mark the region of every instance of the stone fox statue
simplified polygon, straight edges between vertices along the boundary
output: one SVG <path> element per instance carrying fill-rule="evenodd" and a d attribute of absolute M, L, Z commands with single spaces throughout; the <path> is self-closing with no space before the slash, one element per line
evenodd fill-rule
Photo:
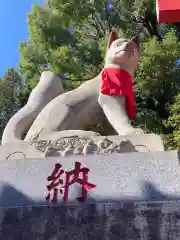
<path fill-rule="evenodd" d="M 54 73 L 48 72 L 43 72 L 38 85 L 32 92 L 26 105 L 10 119 L 4 131 L 2 139 L 2 144 L 9 142 L 22 140 L 29 141 L 38 134 L 39 136 L 55 134 L 59 137 L 61 137 L 61 132 L 65 130 L 76 130 L 85 129 L 88 125 L 99 123 L 99 117 L 104 114 L 119 135 L 123 135 L 138 134 L 143 133 L 141 129 L 132 128 L 129 118 L 135 117 L 134 101 L 132 85 L 132 78 L 137 67 L 140 55 L 140 44 L 137 37 L 131 40 L 119 39 L 115 30 L 113 30 L 110 35 L 105 60 L 105 66 L 101 73 L 96 77 L 84 83 L 76 89 L 68 92 L 64 92 L 61 81 Z"/>

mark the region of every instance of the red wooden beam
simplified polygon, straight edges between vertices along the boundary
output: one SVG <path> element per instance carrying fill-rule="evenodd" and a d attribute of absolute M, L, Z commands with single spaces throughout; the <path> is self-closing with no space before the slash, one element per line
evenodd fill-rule
<path fill-rule="evenodd" d="M 158 22 L 161 23 L 169 23 L 180 22 L 180 0 L 156 0 L 156 7 Z"/>

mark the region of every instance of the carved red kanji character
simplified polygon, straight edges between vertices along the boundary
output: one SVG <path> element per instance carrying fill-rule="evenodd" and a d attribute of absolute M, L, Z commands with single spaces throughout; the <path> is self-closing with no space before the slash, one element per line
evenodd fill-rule
<path fill-rule="evenodd" d="M 92 189 L 96 187 L 96 185 L 89 183 L 88 182 L 88 175 L 89 169 L 85 167 L 81 168 L 81 163 L 77 162 L 75 162 L 75 169 L 71 171 L 67 172 L 69 171 L 63 172 L 65 171 L 61 169 L 62 165 L 58 163 L 56 164 L 51 176 L 48 177 L 47 180 L 52 182 L 50 184 L 46 186 L 49 192 L 46 198 L 47 201 L 53 204 L 56 204 L 58 200 L 58 186 L 62 185 L 63 184 L 63 180 L 61 178 L 64 173 L 65 173 L 66 178 L 65 179 L 65 185 L 61 186 L 60 193 L 63 194 L 63 199 L 66 203 L 68 200 L 69 187 L 75 183 L 79 183 L 82 187 L 82 196 L 79 198 L 77 198 L 79 202 L 85 202 L 87 198 L 87 192 Z M 51 200 L 51 197 L 51 191 L 53 191 L 53 196 Z M 82 178 L 79 177 L 82 176 Z M 64 191 L 62 189 L 63 187 Z"/>
<path fill-rule="evenodd" d="M 84 167 L 82 169 L 81 167 L 81 163 L 77 162 L 75 162 L 75 169 L 71 171 L 67 172 L 65 172 L 66 176 L 65 185 L 63 186 L 64 190 L 64 194 L 63 199 L 66 203 L 68 200 L 69 187 L 75 183 L 79 183 L 82 187 L 82 196 L 79 198 L 76 199 L 80 202 L 85 202 L 87 198 L 87 191 L 91 190 L 97 186 L 88 182 L 88 175 L 89 169 Z M 82 178 L 80 178 L 81 172 L 82 174 Z M 72 177 L 72 180 L 69 179 Z"/>
<path fill-rule="evenodd" d="M 58 163 L 54 165 L 56 166 L 55 167 L 51 175 L 47 179 L 48 181 L 52 181 L 51 182 L 50 184 L 46 186 L 48 191 L 49 191 L 48 196 L 47 194 L 46 200 L 51 203 L 54 204 L 56 204 L 58 200 L 58 186 L 63 184 L 63 179 L 62 181 L 61 177 L 64 172 L 64 170 L 60 170 L 62 166 L 62 165 Z M 50 192 L 53 191 L 53 196 L 51 200 L 51 194 Z M 60 193 L 63 194 L 62 189 L 60 189 Z"/>

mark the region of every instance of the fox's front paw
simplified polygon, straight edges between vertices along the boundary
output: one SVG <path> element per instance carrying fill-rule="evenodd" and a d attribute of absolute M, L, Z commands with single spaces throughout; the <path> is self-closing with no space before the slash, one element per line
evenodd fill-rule
<path fill-rule="evenodd" d="M 144 131 L 142 129 L 138 128 L 134 128 L 134 130 L 132 132 L 133 135 L 139 135 L 144 134 Z"/>
<path fill-rule="evenodd" d="M 144 134 L 144 131 L 142 129 L 138 128 L 131 128 L 129 129 L 125 129 L 127 130 L 122 132 L 118 135 L 139 135 Z"/>

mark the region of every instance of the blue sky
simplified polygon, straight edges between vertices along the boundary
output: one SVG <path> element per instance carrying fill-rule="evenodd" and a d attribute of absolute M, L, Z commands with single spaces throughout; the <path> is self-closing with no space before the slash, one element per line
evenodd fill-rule
<path fill-rule="evenodd" d="M 0 77 L 2 77 L 7 69 L 11 67 L 15 67 L 16 69 L 16 64 L 19 58 L 18 54 L 18 50 L 19 42 L 28 38 L 27 14 L 28 13 L 30 12 L 33 3 L 42 3 L 45 1 L 41 0 L 4 0 L 6 1 L 2 1 L 0 12 L 0 33 L 1 31 L 0 38 Z"/>

